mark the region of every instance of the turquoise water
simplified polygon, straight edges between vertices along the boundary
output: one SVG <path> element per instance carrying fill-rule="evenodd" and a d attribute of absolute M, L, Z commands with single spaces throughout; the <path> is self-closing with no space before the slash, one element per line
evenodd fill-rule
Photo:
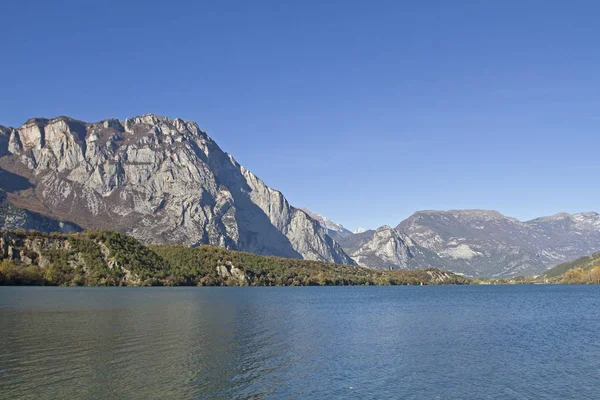
<path fill-rule="evenodd" d="M 234 288 L 48 288 L 0 287 L 0 398 L 44 398 L 69 399 L 108 398 L 259 399 L 263 398 L 342 399 L 600 399 L 600 286 L 532 286 L 366 287 Z"/>

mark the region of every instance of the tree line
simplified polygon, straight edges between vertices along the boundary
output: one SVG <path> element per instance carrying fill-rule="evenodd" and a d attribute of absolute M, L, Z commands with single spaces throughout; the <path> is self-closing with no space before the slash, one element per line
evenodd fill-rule
<path fill-rule="evenodd" d="M 341 265 L 324 262 L 259 255 L 210 246 L 191 247 L 163 245 L 145 246 L 135 239 L 122 233 L 107 231 L 89 231 L 71 234 L 48 234 L 36 232 L 6 231 L 0 233 L 4 248 L 0 257 L 0 284 L 9 285 L 115 286 L 139 285 L 144 286 L 307 286 L 330 285 L 419 285 L 442 284 L 469 284 L 470 280 L 461 276 L 449 273 L 443 274 L 438 269 L 381 271 L 357 266 Z M 14 250 L 10 257 L 7 253 L 7 245 Z"/>

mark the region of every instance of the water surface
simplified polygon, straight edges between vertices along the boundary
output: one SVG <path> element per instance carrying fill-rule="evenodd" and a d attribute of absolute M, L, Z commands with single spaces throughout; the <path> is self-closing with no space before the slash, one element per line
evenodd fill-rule
<path fill-rule="evenodd" d="M 183 398 L 222 399 L 300 398 L 461 399 L 600 399 L 600 286 L 532 286 L 365 287 L 237 288 L 90 288 L 0 287 L 0 398 L 55 399 L 120 398 Z"/>

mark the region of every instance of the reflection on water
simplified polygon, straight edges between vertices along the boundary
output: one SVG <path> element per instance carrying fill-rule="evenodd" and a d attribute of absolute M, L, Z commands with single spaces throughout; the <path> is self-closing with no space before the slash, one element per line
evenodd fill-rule
<path fill-rule="evenodd" d="M 488 286 L 478 287 L 257 288 L 0 288 L 0 398 L 203 398 L 220 399 L 243 398 L 308 398 L 507 399 L 565 399 L 600 398 L 600 341 L 596 340 L 599 327 L 600 286 Z"/>

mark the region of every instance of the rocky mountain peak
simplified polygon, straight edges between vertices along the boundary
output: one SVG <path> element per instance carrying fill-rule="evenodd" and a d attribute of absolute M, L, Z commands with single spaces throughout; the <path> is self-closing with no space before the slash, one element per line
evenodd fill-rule
<path fill-rule="evenodd" d="M 353 262 L 322 227 L 303 212 L 293 208 L 280 192 L 269 187 L 220 148 L 195 122 L 146 114 L 121 121 L 113 118 L 90 124 L 67 117 L 28 120 L 21 128 L 2 130 L 0 136 L 0 166 L 16 174 L 29 177 L 34 187 L 34 198 L 25 199 L 17 192 L 12 199 L 21 205 L 30 204 L 34 199 L 39 208 L 57 218 L 70 220 L 85 228 L 109 228 L 129 233 L 145 242 L 184 244 L 188 245 L 209 244 L 258 253 L 344 263 Z"/>

